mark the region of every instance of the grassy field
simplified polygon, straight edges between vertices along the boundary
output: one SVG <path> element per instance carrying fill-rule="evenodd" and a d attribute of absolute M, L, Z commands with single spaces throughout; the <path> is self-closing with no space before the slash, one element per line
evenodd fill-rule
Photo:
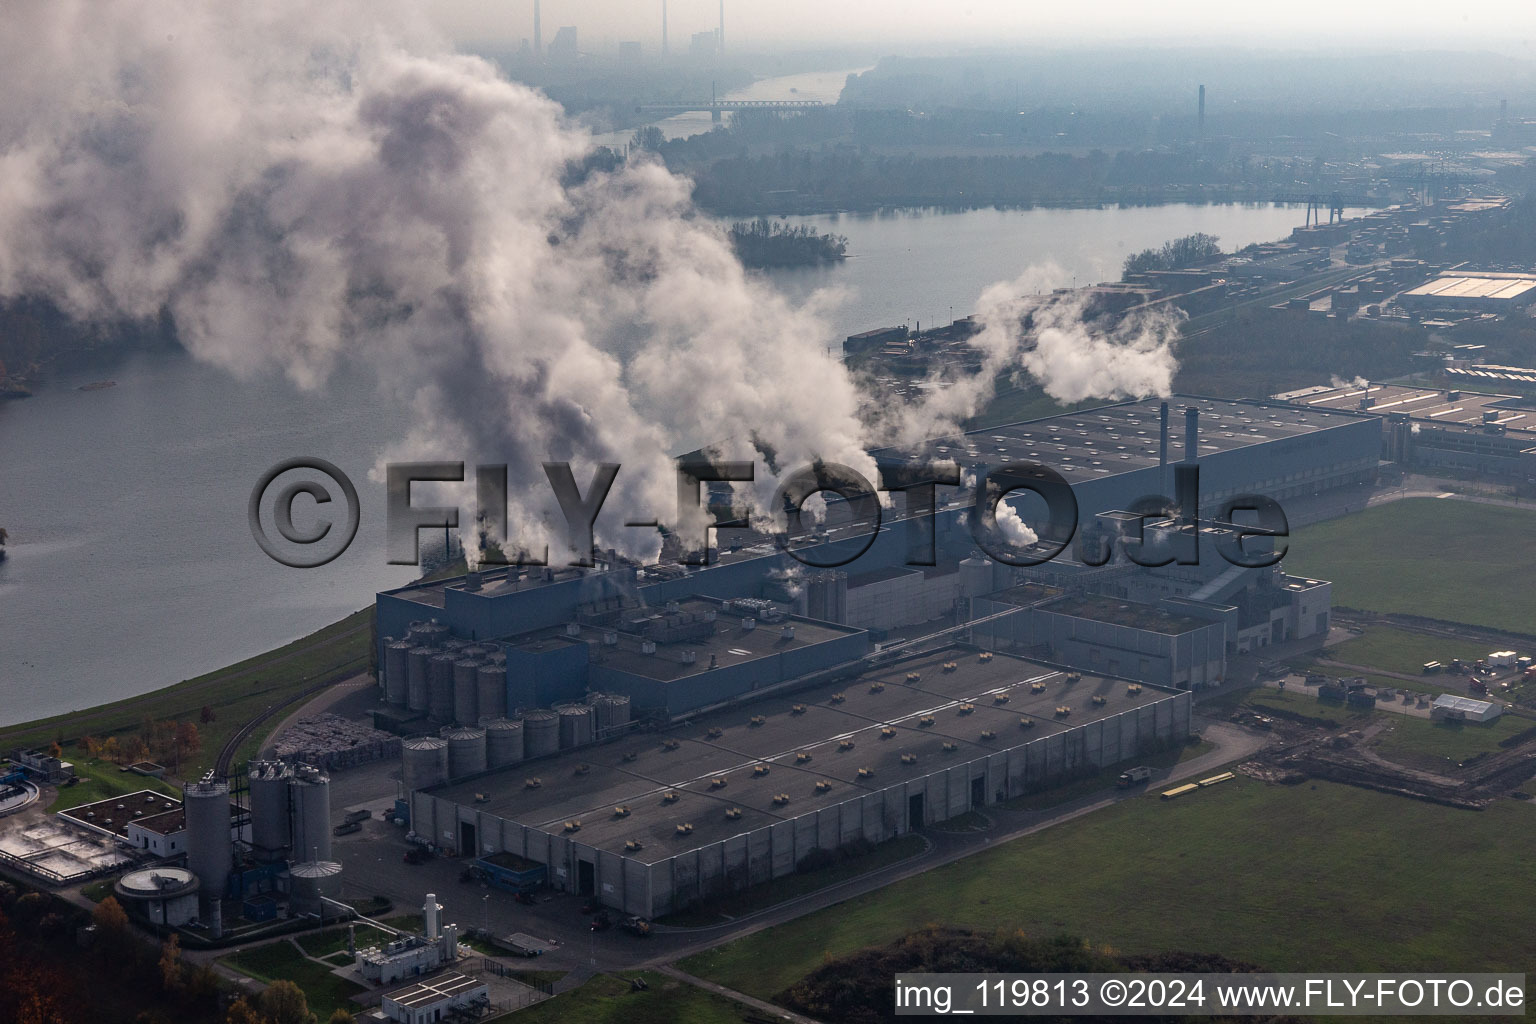
<path fill-rule="evenodd" d="M 267 982 L 283 979 L 291 981 L 304 990 L 310 1010 L 322 1021 L 326 1020 L 336 1008 L 354 1009 L 349 998 L 364 989 L 360 986 L 331 974 L 329 968 L 308 959 L 287 940 L 280 941 L 241 951 L 225 958 L 221 962 L 256 979 Z"/>
<path fill-rule="evenodd" d="M 1474 755 L 1497 752 L 1500 741 L 1530 728 L 1533 723 L 1528 720 L 1506 715 L 1489 723 L 1457 722 L 1449 721 L 1437 722 L 1419 718 L 1405 718 L 1394 722 L 1391 729 L 1378 736 L 1373 746 L 1383 756 L 1410 766 L 1434 770 L 1452 768 Z"/>
<path fill-rule="evenodd" d="M 82 750 L 67 748 L 63 757 L 75 764 L 75 772 L 81 781 L 73 786 L 59 788 L 57 798 L 50 806 L 49 811 L 63 810 L 100 800 L 146 789 L 175 796 L 180 800 L 180 793 L 176 788 L 155 778 L 124 771 L 117 765 L 110 762 L 87 758 Z"/>
<path fill-rule="evenodd" d="M 682 961 L 682 969 L 754 995 L 771 998 L 830 956 L 888 941 L 932 921 L 982 929 L 1019 928 L 1032 935 L 1076 934 L 1125 952 L 1180 950 L 1216 952 L 1278 970 L 1526 970 L 1536 956 L 1536 877 L 1528 870 L 1526 850 L 1536 837 L 1536 812 L 1517 801 L 1503 801 L 1477 813 L 1322 782 L 1280 788 L 1244 778 L 1178 801 L 1134 799 Z M 1497 879 L 1497 913 L 1490 913 L 1487 879 Z"/>
<path fill-rule="evenodd" d="M 320 958 L 346 949 L 348 933 L 347 927 L 339 927 L 297 937 L 296 940 L 309 956 Z M 366 925 L 358 924 L 355 929 L 356 945 L 359 949 L 377 945 L 381 946 L 394 939 L 394 935 Z"/>
<path fill-rule="evenodd" d="M 748 1024 L 762 1019 L 762 1015 L 756 1011 L 665 975 L 652 972 L 636 972 L 620 976 L 598 975 L 574 990 L 495 1020 L 520 1024 L 542 1024 L 548 1022 L 580 1021 L 584 1024 Z M 643 977 L 649 988 L 645 991 L 631 991 L 629 978 Z"/>
<path fill-rule="evenodd" d="M 146 719 L 191 721 L 198 724 L 202 749 L 182 766 L 181 776 L 191 778 L 212 764 L 224 742 L 252 717 L 311 685 L 338 673 L 366 670 L 372 608 L 360 611 L 292 644 L 203 676 L 140 696 L 91 709 L 0 730 L 0 748 L 42 745 L 59 738 L 68 743 L 88 734 L 101 738 L 138 732 Z M 200 711 L 206 705 L 216 713 L 214 722 L 200 723 Z"/>
<path fill-rule="evenodd" d="M 1421 690 L 1442 690 L 1434 684 L 1440 676 L 1423 674 L 1421 666 L 1430 661 L 1439 661 L 1447 665 L 1452 658 L 1474 660 L 1489 654 L 1488 645 L 1465 640 L 1427 635 L 1389 626 L 1369 626 L 1361 636 L 1327 647 L 1325 654 L 1329 660 L 1411 675 L 1422 681 Z M 1412 685 L 1399 681 L 1397 685 Z"/>
<path fill-rule="evenodd" d="M 1536 514 L 1527 510 L 1475 504 L 1457 500 L 1407 499 L 1297 530 L 1284 564 L 1288 572 L 1332 580 L 1334 605 L 1384 612 L 1404 613 L 1521 632 L 1530 631 L 1536 620 L 1536 589 L 1528 586 L 1527 568 L 1536 558 Z"/>
<path fill-rule="evenodd" d="M 1282 691 L 1266 687 L 1261 687 L 1250 692 L 1243 704 L 1260 713 L 1278 710 L 1320 719 L 1326 719 L 1338 726 L 1360 727 L 1368 723 L 1376 712 L 1351 708 L 1341 703 L 1318 700 L 1315 696 L 1295 690 Z"/>

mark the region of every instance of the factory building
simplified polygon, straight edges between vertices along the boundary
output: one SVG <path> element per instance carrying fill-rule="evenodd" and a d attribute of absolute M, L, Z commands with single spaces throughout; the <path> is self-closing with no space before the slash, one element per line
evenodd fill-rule
<path fill-rule="evenodd" d="M 1066 671 L 1000 654 L 953 647 L 692 718 L 660 734 L 639 734 L 501 773 L 415 792 L 410 797 L 412 826 L 419 838 L 454 853 L 484 857 L 507 851 L 524 863 L 546 865 L 551 885 L 648 918 L 671 912 L 714 892 L 743 888 L 794 872 L 805 859 L 861 841 L 875 843 L 999 800 L 1011 798 L 1183 741 L 1190 729 L 1190 694 L 1111 677 Z"/>
<path fill-rule="evenodd" d="M 481 1016 L 489 1005 L 488 984 L 455 972 L 450 972 L 437 977 L 416 983 L 401 990 L 385 994 L 382 998 L 380 1013 L 383 1019 L 404 1024 L 435 1024 L 442 1021 L 459 1019 L 472 1020 Z"/>
<path fill-rule="evenodd" d="M 421 934 L 403 936 L 382 947 L 375 946 L 357 950 L 353 957 L 362 977 L 372 984 L 381 985 L 393 984 L 409 978 L 431 973 L 446 965 L 452 965 L 467 948 L 459 945 L 459 925 L 441 923 L 442 906 L 437 903 L 435 894 L 428 893 L 423 908 L 423 930 Z"/>
<path fill-rule="evenodd" d="M 1507 313 L 1522 310 L 1536 301 L 1536 275 L 1462 271 L 1440 274 L 1431 281 L 1400 293 L 1397 302 L 1408 310 L 1437 310 Z"/>

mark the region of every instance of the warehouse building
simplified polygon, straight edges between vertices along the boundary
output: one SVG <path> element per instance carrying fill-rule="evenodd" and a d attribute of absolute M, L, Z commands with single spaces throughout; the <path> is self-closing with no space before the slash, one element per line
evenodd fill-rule
<path fill-rule="evenodd" d="M 1440 274 L 1431 281 L 1401 293 L 1398 298 L 1399 305 L 1411 310 L 1445 310 L 1507 313 L 1524 309 L 1536 301 L 1536 275 L 1464 271 Z"/>
<path fill-rule="evenodd" d="M 1184 740 L 1190 731 L 1191 694 L 1108 677 L 1070 672 L 1004 655 L 953 647 L 868 670 L 856 678 L 813 685 L 692 718 L 662 733 L 639 734 L 504 771 L 417 791 L 410 796 L 412 825 L 418 836 L 455 853 L 483 856 L 504 852 L 547 868 L 550 884 L 648 918 L 674 911 L 712 893 L 740 889 L 791 873 L 808 857 L 857 843 L 877 843 L 992 802 L 1012 798 Z"/>

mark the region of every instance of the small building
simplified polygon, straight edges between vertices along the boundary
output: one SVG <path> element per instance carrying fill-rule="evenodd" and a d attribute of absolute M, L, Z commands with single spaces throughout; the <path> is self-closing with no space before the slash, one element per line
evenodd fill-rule
<path fill-rule="evenodd" d="M 426 1024 L 452 1018 L 456 1012 L 489 1003 L 488 987 L 485 982 L 475 980 L 457 972 L 448 972 L 429 980 L 416 983 L 406 988 L 384 995 L 381 1007 L 386 1018 L 399 1024 Z"/>
<path fill-rule="evenodd" d="M 371 947 L 358 950 L 353 957 L 362 978 L 373 984 L 392 984 L 412 977 L 430 974 L 443 966 L 453 964 L 461 953 L 458 925 L 441 923 L 442 906 L 436 903 L 435 894 L 427 894 L 423 909 L 424 926 L 421 934 L 404 936 L 382 947 Z M 433 1020 L 429 1017 L 393 1018 L 399 1020 Z"/>
<path fill-rule="evenodd" d="M 1501 716 L 1504 708 L 1498 703 L 1478 700 L 1451 694 L 1441 694 L 1435 698 L 1430 707 L 1431 719 L 1482 722 L 1490 722 Z"/>
<path fill-rule="evenodd" d="M 180 806 L 159 814 L 130 821 L 126 824 L 125 837 L 130 845 L 150 852 L 159 857 L 170 857 L 185 853 L 187 845 L 186 838 L 185 811 Z"/>
<path fill-rule="evenodd" d="M 484 875 L 489 884 L 497 888 L 513 892 L 530 891 L 547 881 L 547 869 L 545 865 L 520 856 L 509 851 L 501 851 L 478 859 L 474 864 Z"/>

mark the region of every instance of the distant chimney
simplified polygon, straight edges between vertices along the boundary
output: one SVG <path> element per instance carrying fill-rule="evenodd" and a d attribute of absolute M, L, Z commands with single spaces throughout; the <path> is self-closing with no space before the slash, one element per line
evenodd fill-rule
<path fill-rule="evenodd" d="M 712 669 L 716 668 L 718 665 L 717 655 L 715 653 L 711 653 L 710 657 L 709 668 Z"/>
<path fill-rule="evenodd" d="M 541 14 L 540 7 L 540 0 L 534 0 L 533 21 L 533 41 L 534 51 L 536 55 L 542 53 Z"/>
<path fill-rule="evenodd" d="M 1196 462 L 1198 458 L 1198 409 L 1194 407 L 1188 407 L 1185 414 L 1186 426 L 1185 456 L 1184 461 L 1190 463 Z"/>
<path fill-rule="evenodd" d="M 1168 459 L 1169 424 L 1169 407 L 1167 402 L 1162 402 L 1160 408 L 1160 435 L 1159 464 L 1160 468 L 1166 467 Z"/>
<path fill-rule="evenodd" d="M 1198 135 L 1203 138 L 1205 133 L 1205 118 L 1206 88 L 1203 83 L 1199 87 L 1198 114 Z"/>
<path fill-rule="evenodd" d="M 669 54 L 667 12 L 667 5 L 666 0 L 662 0 L 662 33 L 661 48 L 663 56 Z"/>
<path fill-rule="evenodd" d="M 724 46 L 724 39 L 725 13 L 724 0 L 720 0 L 719 7 L 719 23 L 717 44 L 720 52 L 723 52 Z"/>

